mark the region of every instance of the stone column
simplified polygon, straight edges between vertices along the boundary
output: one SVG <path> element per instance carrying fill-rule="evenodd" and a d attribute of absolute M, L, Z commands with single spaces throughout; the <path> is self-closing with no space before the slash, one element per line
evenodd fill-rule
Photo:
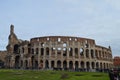
<path fill-rule="evenodd" d="M 67 59 L 67 68 L 69 68 L 69 61 Z"/>
<path fill-rule="evenodd" d="M 87 49 L 83 48 L 84 50 L 83 54 L 84 58 L 85 60 L 86 58 L 86 50 Z"/>
<path fill-rule="evenodd" d="M 54 67 L 57 68 L 57 61 L 54 61 L 55 64 Z"/>
<path fill-rule="evenodd" d="M 43 60 L 43 69 L 45 69 L 45 60 Z"/>
<path fill-rule="evenodd" d="M 61 59 L 61 67 L 63 70 L 63 61 Z"/>
<path fill-rule="evenodd" d="M 75 71 L 75 61 L 73 61 L 73 68 Z"/>
<path fill-rule="evenodd" d="M 78 68 L 81 68 L 81 62 L 78 61 Z"/>
<path fill-rule="evenodd" d="M 91 49 L 87 49 L 89 50 L 89 59 L 93 58 L 91 56 Z"/>
<path fill-rule="evenodd" d="M 44 48 L 44 53 L 43 58 L 45 61 L 46 57 L 46 48 Z"/>
<path fill-rule="evenodd" d="M 49 69 L 51 69 L 51 60 L 49 60 Z"/>

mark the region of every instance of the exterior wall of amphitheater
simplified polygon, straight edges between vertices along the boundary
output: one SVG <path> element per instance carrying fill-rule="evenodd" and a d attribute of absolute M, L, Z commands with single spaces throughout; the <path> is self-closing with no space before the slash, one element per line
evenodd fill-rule
<path fill-rule="evenodd" d="M 96 45 L 95 42 L 95 40 L 91 39 L 77 37 L 65 36 L 51 36 L 41 37 L 31 38 L 30 42 L 25 40 L 25 41 L 17 39 L 16 35 L 12 33 L 14 33 L 14 28 L 13 30 L 10 34 L 9 39 L 9 43 L 7 47 L 7 51 L 8 53 L 6 61 L 6 66 L 10 68 L 14 68 L 31 69 L 67 69 L 71 70 L 84 69 L 90 70 L 99 69 L 109 69 L 113 67 L 112 54 L 111 48 L 109 46 L 108 48 Z M 11 31 L 13 27 L 11 27 Z M 14 41 L 14 42 L 11 41 L 15 40 Z M 12 39 L 14 40 L 11 40 Z"/>

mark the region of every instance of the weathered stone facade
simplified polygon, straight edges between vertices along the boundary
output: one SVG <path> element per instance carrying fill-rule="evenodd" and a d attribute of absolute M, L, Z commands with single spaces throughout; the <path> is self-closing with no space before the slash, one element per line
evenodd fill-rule
<path fill-rule="evenodd" d="M 7 53 L 7 51 L 0 51 L 0 69 L 2 67 L 6 67 L 4 66 L 5 64 Z"/>
<path fill-rule="evenodd" d="M 86 70 L 105 69 L 109 69 L 113 67 L 112 54 L 111 48 L 110 47 L 106 48 L 106 47 L 99 46 L 95 44 L 95 40 L 91 39 L 77 37 L 65 36 L 51 36 L 41 37 L 31 38 L 30 41 L 25 40 L 25 41 L 18 39 L 14 32 L 14 27 L 12 24 L 11 26 L 9 38 L 9 42 L 7 48 L 7 54 L 6 65 L 4 66 L 11 68 L 31 69 L 60 69 L 65 70 L 63 69 L 76 70 L 82 69 Z"/>

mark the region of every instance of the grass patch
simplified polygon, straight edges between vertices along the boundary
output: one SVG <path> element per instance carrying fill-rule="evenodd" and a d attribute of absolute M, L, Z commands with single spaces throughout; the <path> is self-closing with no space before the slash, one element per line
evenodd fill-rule
<path fill-rule="evenodd" d="M 64 79 L 68 79 L 69 77 L 70 76 L 66 73 L 61 74 L 61 77 L 59 78 Z"/>
<path fill-rule="evenodd" d="M 83 74 L 75 74 L 75 76 L 86 76 Z"/>
<path fill-rule="evenodd" d="M 107 73 L 91 72 L 77 72 L 61 71 L 48 71 L 50 70 L 45 71 L 35 70 L 12 70 L 4 69 L 0 69 L 0 80 L 109 80 L 108 74 Z"/>
<path fill-rule="evenodd" d="M 104 75 L 91 75 L 94 77 L 102 77 Z"/>

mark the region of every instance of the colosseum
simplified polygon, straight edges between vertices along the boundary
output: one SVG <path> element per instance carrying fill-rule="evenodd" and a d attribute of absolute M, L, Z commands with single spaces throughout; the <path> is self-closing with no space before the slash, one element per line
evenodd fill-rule
<path fill-rule="evenodd" d="M 16 34 L 14 32 L 14 25 L 11 25 L 10 28 L 10 34 L 8 38 L 8 43 L 6 52 L 5 61 L 5 67 L 9 68 L 26 69 L 48 69 L 70 70 L 83 70 L 87 71 L 94 70 L 102 70 L 109 69 L 113 67 L 112 53 L 110 45 L 108 48 L 102 46 L 96 45 L 95 40 L 91 39 L 78 37 L 66 36 L 51 36 L 39 37 L 31 38 L 30 41 L 26 40 L 22 40 L 17 38 Z"/>

